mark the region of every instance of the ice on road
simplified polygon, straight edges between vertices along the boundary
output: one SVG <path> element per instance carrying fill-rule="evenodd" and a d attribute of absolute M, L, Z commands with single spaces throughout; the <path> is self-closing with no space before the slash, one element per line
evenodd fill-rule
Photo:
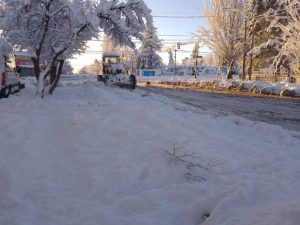
<path fill-rule="evenodd" d="M 149 87 L 146 88 L 140 87 L 142 89 L 154 93 L 162 95 L 175 100 L 198 108 L 207 113 L 223 116 L 233 115 L 243 117 L 255 121 L 259 121 L 277 125 L 291 130 L 300 131 L 300 99 L 272 98 L 263 97 L 245 96 L 228 94 L 212 93 L 171 89 L 165 89 Z"/>

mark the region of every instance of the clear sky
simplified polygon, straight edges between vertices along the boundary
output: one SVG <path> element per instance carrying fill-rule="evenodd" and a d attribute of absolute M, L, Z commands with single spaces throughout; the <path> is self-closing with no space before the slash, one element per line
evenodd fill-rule
<path fill-rule="evenodd" d="M 165 47 L 171 46 L 176 44 L 176 42 L 184 42 L 191 41 L 192 37 L 193 37 L 192 33 L 196 31 L 199 26 L 205 26 L 205 18 L 199 18 L 200 15 L 202 15 L 202 11 L 201 6 L 204 0 L 144 0 L 145 2 L 152 11 L 152 15 L 154 16 L 154 25 L 158 28 L 158 32 L 159 38 L 164 40 Z M 76 70 L 77 69 L 87 64 L 93 63 L 94 59 L 100 59 L 102 54 L 93 52 L 96 50 L 101 50 L 101 43 L 95 41 L 90 43 L 89 42 L 90 48 L 85 55 L 79 57 L 71 62 L 74 66 Z M 191 51 L 193 47 L 193 44 L 189 44 L 181 47 L 181 51 L 177 51 L 177 62 L 180 63 L 183 58 L 191 56 Z M 166 64 L 167 62 L 167 54 L 162 52 L 160 54 Z M 185 17 L 196 17 L 194 18 L 183 18 Z"/>
<path fill-rule="evenodd" d="M 199 18 L 202 14 L 202 8 L 203 0 L 144 0 L 148 6 L 152 10 L 152 14 L 154 17 L 154 23 L 158 30 L 159 37 L 165 41 L 165 47 L 167 47 L 176 44 L 176 42 L 184 42 L 193 41 L 193 35 L 197 30 L 199 26 L 205 26 L 205 18 Z M 177 51 L 177 60 L 179 64 L 184 57 L 189 57 L 193 48 L 193 43 L 187 45 L 181 46 L 181 51 Z M 167 54 L 161 54 L 165 63 L 167 63 Z M 173 36 L 164 36 L 166 35 L 175 35 Z"/>
<path fill-rule="evenodd" d="M 155 26 L 159 29 L 159 33 L 174 34 L 189 34 L 195 31 L 200 25 L 203 21 L 203 18 L 160 18 L 155 16 L 176 16 L 180 17 L 197 16 L 201 16 L 201 6 L 202 0 L 144 0 L 145 2 L 152 11 L 152 15 L 154 16 L 154 21 Z"/>

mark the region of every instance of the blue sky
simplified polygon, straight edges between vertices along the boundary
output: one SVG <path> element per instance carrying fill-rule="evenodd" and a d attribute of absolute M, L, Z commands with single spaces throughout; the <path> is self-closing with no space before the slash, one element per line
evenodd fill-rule
<path fill-rule="evenodd" d="M 152 11 L 153 16 L 197 16 L 201 15 L 201 0 L 144 0 L 145 2 Z M 181 18 L 155 18 L 154 19 L 155 26 L 159 28 L 159 33 L 165 33 L 169 34 L 173 33 L 178 34 L 187 34 L 193 32 L 203 23 L 204 19 L 202 18 L 189 19 Z"/>
<path fill-rule="evenodd" d="M 202 15 L 202 8 L 203 0 L 144 0 L 145 2 L 152 11 L 152 15 L 154 16 L 154 24 L 158 29 L 158 33 L 160 38 L 165 40 L 165 48 L 177 42 L 184 41 L 189 41 L 192 37 L 192 33 L 196 32 L 200 26 L 205 26 L 205 18 L 167 18 L 157 17 L 155 16 L 184 17 L 196 17 Z M 189 44 L 181 47 L 182 51 L 177 53 L 178 64 L 185 57 L 189 57 L 191 53 L 190 52 L 193 48 L 193 44 Z M 161 57 L 162 56 L 165 64 L 167 60 L 167 54 L 160 53 Z M 185 36 L 160 36 L 162 35 L 187 35 Z M 202 51 L 208 51 L 206 49 Z"/>

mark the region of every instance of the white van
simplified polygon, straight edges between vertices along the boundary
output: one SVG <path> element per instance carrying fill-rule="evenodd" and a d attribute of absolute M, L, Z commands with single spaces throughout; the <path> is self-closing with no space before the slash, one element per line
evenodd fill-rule
<path fill-rule="evenodd" d="M 4 56 L 0 57 L 0 67 L 1 71 L 0 78 L 0 98 L 4 98 L 3 97 L 7 98 L 9 95 L 19 91 L 21 89 L 25 87 L 25 85 L 20 82 L 20 79 L 18 74 L 16 70 L 15 60 L 12 54 L 11 56 Z"/>

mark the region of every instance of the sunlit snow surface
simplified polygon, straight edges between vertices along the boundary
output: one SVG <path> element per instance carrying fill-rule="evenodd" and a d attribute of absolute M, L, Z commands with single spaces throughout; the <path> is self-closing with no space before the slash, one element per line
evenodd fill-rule
<path fill-rule="evenodd" d="M 300 225 L 300 133 L 286 130 L 278 126 L 254 122 L 238 117 L 215 117 L 210 114 L 159 96 L 139 90 L 132 91 L 100 85 L 88 78 L 63 82 L 53 95 L 42 100 L 35 97 L 35 86 L 29 79 L 26 83 L 26 88 L 16 95 L 0 101 L 0 224 L 9 225 L 180 225 Z M 185 153 L 195 153 L 203 165 L 212 160 L 218 163 L 208 172 L 200 170 L 194 172 L 201 176 L 205 177 L 206 181 L 199 182 L 185 179 L 187 168 L 181 163 L 170 163 L 165 150 L 172 151 L 174 146 L 183 146 Z"/>

